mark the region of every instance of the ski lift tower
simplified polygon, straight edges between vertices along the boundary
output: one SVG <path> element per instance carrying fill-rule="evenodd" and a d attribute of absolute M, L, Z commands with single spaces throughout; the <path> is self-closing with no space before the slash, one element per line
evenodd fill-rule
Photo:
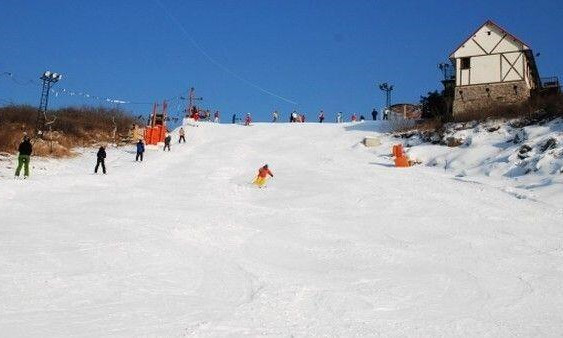
<path fill-rule="evenodd" d="M 195 88 L 193 87 L 191 87 L 188 94 L 188 106 L 186 110 L 186 118 L 190 117 L 191 113 L 192 115 L 192 110 L 195 105 L 195 101 L 200 101 L 204 99 L 201 97 L 197 97 L 195 93 Z"/>

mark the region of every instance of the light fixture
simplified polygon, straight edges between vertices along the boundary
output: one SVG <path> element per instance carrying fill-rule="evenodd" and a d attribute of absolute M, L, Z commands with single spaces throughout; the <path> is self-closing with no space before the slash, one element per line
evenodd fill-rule
<path fill-rule="evenodd" d="M 47 110 L 49 98 L 49 94 L 52 86 L 62 78 L 61 74 L 47 70 L 42 75 L 40 78 L 43 82 L 42 87 L 42 91 L 39 109 L 38 108 L 38 113 L 36 129 L 38 135 L 42 135 L 45 124 Z"/>

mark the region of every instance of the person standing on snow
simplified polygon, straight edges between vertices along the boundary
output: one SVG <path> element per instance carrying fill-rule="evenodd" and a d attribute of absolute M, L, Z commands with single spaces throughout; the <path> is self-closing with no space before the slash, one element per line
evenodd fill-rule
<path fill-rule="evenodd" d="M 377 118 L 378 113 L 376 109 L 374 108 L 372 111 L 372 117 L 374 121 L 378 119 Z"/>
<path fill-rule="evenodd" d="M 232 124 L 235 124 L 236 122 L 236 113 L 234 113 L 232 117 Z"/>
<path fill-rule="evenodd" d="M 245 126 L 249 126 L 250 125 L 252 121 L 250 113 L 247 113 L 247 114 L 245 118 Z"/>
<path fill-rule="evenodd" d="M 260 188 L 264 187 L 267 182 L 268 175 L 272 177 L 274 177 L 272 173 L 269 169 L 267 164 L 266 164 L 258 170 L 258 174 L 253 182 L 253 184 L 257 185 Z"/>
<path fill-rule="evenodd" d="M 182 126 L 179 131 L 179 142 L 180 144 L 183 140 L 183 142 L 186 143 L 185 134 L 185 132 Z"/>
<path fill-rule="evenodd" d="M 298 115 L 296 111 L 295 110 L 291 113 L 290 122 L 297 122 Z"/>
<path fill-rule="evenodd" d="M 337 123 L 342 123 L 342 112 L 338 112 L 337 115 Z"/>
<path fill-rule="evenodd" d="M 16 177 L 20 177 L 19 176 L 23 165 L 24 171 L 24 178 L 29 177 L 29 166 L 30 158 L 32 151 L 32 145 L 29 136 L 25 135 L 23 139 L 18 148 L 19 153 L 18 158 L 18 165 L 15 174 Z"/>
<path fill-rule="evenodd" d="M 357 121 L 357 117 L 355 113 L 353 113 L 351 117 L 351 122 L 355 122 Z"/>
<path fill-rule="evenodd" d="M 278 112 L 276 111 L 274 111 L 272 115 L 273 115 L 273 121 L 271 122 L 276 123 L 278 119 Z"/>
<path fill-rule="evenodd" d="M 167 134 L 164 140 L 164 146 L 163 150 L 164 152 L 167 148 L 169 152 L 170 150 L 171 137 L 170 134 Z"/>
<path fill-rule="evenodd" d="M 319 123 L 323 123 L 323 122 L 325 118 L 323 110 L 321 110 L 318 116 L 319 122 Z"/>
<path fill-rule="evenodd" d="M 214 114 L 214 121 L 215 123 L 219 123 L 220 116 L 219 111 L 216 111 Z"/>
<path fill-rule="evenodd" d="M 105 162 L 106 154 L 105 147 L 101 145 L 97 153 L 97 162 L 95 168 L 95 172 L 96 174 L 100 165 L 101 165 L 103 174 L 106 174 L 106 169 Z"/>
<path fill-rule="evenodd" d="M 145 151 L 145 146 L 141 138 L 139 140 L 136 145 L 136 151 L 137 149 L 136 157 L 135 161 L 138 161 L 140 159 L 141 163 L 143 160 L 143 155 Z"/>
<path fill-rule="evenodd" d="M 359 118 L 360 122 L 361 122 L 365 121 L 365 117 L 362 115 L 360 115 L 360 120 Z"/>

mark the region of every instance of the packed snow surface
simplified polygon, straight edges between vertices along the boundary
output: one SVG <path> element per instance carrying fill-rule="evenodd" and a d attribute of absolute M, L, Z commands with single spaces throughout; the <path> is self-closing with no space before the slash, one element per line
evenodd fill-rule
<path fill-rule="evenodd" d="M 258 124 L 251 126 L 203 124 L 196 128 L 187 127 L 187 144 L 172 144 L 172 151 L 148 150 L 143 163 L 134 163 L 134 146 L 108 150 L 108 175 L 93 175 L 96 150 L 86 149 L 81 156 L 67 160 L 33 160 L 32 177 L 27 180 L 12 180 L 14 160 L 0 162 L 0 331 L 3 336 L 234 336 L 492 336 L 563 336 L 563 207 L 537 199 L 519 198 L 496 185 L 462 179 L 451 172 L 435 167 L 394 168 L 388 156 L 392 139 L 385 137 L 382 147 L 368 149 L 359 143 L 364 136 L 377 136 L 384 126 L 376 123 L 340 124 Z M 259 166 L 268 163 L 275 176 L 264 190 L 250 184 Z"/>

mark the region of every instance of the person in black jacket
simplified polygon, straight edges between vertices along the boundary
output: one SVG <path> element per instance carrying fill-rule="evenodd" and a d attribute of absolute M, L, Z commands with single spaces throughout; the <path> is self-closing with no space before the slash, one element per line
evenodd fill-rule
<path fill-rule="evenodd" d="M 374 121 L 378 119 L 377 118 L 378 113 L 376 109 L 375 108 L 373 109 L 371 115 L 372 113 L 372 118 Z"/>
<path fill-rule="evenodd" d="M 15 174 L 16 177 L 20 177 L 19 176 L 23 165 L 24 171 L 24 178 L 27 178 L 29 175 L 29 164 L 30 158 L 32 151 L 32 145 L 30 141 L 30 138 L 26 135 L 23 140 L 20 144 L 18 149 L 19 153 L 18 160 L 18 165 Z"/>
<path fill-rule="evenodd" d="M 170 147 L 171 137 L 169 134 L 167 134 L 164 140 L 164 146 L 163 150 L 165 151 L 167 148 L 169 152 L 170 151 Z"/>
<path fill-rule="evenodd" d="M 98 151 L 97 154 L 97 162 L 95 168 L 95 172 L 96 174 L 100 165 L 102 166 L 103 175 L 104 174 L 106 174 L 105 160 L 106 156 L 106 152 L 104 146 L 101 146 Z"/>

